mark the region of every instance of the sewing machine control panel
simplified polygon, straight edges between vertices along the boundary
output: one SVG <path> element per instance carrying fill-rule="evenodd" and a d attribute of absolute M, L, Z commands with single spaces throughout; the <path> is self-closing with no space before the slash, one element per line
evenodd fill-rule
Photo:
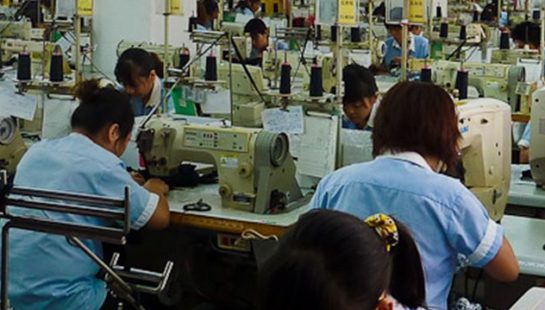
<path fill-rule="evenodd" d="M 249 133 L 233 132 L 227 132 L 202 129 L 186 129 L 184 131 L 183 145 L 186 147 L 217 150 L 245 153 L 249 151 L 250 135 Z"/>

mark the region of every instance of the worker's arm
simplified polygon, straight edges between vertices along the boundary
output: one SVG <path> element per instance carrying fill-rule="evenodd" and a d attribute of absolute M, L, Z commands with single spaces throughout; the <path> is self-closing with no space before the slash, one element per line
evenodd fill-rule
<path fill-rule="evenodd" d="M 153 193 L 159 196 L 159 200 L 155 211 L 148 222 L 145 226 L 145 228 L 154 230 L 158 230 L 167 228 L 169 224 L 170 220 L 170 213 L 168 200 L 166 196 L 168 193 L 169 189 L 168 185 L 161 180 L 157 179 L 150 179 L 144 184 L 144 188 Z"/>
<path fill-rule="evenodd" d="M 511 246 L 506 238 L 504 236 L 503 242 L 497 254 L 488 264 L 483 267 L 486 273 L 496 280 L 504 282 L 509 282 L 513 281 L 517 279 L 520 271 L 518 262 L 513 251 Z"/>

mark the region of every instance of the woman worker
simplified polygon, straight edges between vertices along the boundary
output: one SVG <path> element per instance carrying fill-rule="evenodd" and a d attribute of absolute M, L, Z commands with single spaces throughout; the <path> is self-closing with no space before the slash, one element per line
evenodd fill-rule
<path fill-rule="evenodd" d="M 128 96 L 110 87 L 99 88 L 97 80 L 84 81 L 78 88 L 76 94 L 81 103 L 71 117 L 72 134 L 56 140 L 44 140 L 32 146 L 20 162 L 14 181 L 15 186 L 120 198 L 124 197 L 124 188 L 128 186 L 130 190 L 130 224 L 133 229 L 165 229 L 169 223 L 169 206 L 166 196 L 169 187 L 159 179 L 150 179 L 141 186 L 129 174 L 119 156 L 124 152 L 130 138 L 134 118 Z M 70 244 L 64 236 L 12 229 L 10 237 L 9 262 L 9 298 L 12 306 L 17 309 L 100 309 L 106 299 L 107 291 L 105 282 L 98 278 L 99 267 L 81 249 Z M 114 226 L 113 222 L 98 221 L 85 216 L 44 211 L 34 211 L 13 208 L 12 213 L 60 221 L 99 226 Z M 102 258 L 102 246 L 100 242 L 85 240 L 85 244 L 98 256 Z"/>
<path fill-rule="evenodd" d="M 432 309 L 447 309 L 447 299 L 453 277 L 458 267 L 471 266 L 482 268 L 492 277 L 501 281 L 512 281 L 517 278 L 519 271 L 518 263 L 500 225 L 491 220 L 483 205 L 459 180 L 440 174 L 445 169 L 455 167 L 458 158 L 460 133 L 455 105 L 448 93 L 441 88 L 432 84 L 420 82 L 404 82 L 396 85 L 383 97 L 376 116 L 372 136 L 374 161 L 348 166 L 333 173 L 321 181 L 311 203 L 312 208 L 325 208 L 347 212 L 364 219 L 375 213 L 393 214 L 411 230 L 421 255 L 426 281 L 427 306 Z"/>
<path fill-rule="evenodd" d="M 171 97 L 168 98 L 166 104 L 164 98 L 166 94 L 161 80 L 163 69 L 163 65 L 158 56 L 143 49 L 139 48 L 129 48 L 121 54 L 118 60 L 114 71 L 117 81 L 123 86 L 124 90 L 131 98 L 131 103 L 135 116 L 140 116 L 148 114 L 156 105 L 160 105 L 162 112 L 170 112 L 174 111 L 174 105 Z"/>
<path fill-rule="evenodd" d="M 374 76 L 370 70 L 360 65 L 354 64 L 349 64 L 343 70 L 344 91 L 343 102 L 343 109 L 345 116 L 342 122 L 342 127 L 346 129 L 371 130 L 373 125 L 373 119 L 375 115 L 378 104 L 378 88 Z"/>

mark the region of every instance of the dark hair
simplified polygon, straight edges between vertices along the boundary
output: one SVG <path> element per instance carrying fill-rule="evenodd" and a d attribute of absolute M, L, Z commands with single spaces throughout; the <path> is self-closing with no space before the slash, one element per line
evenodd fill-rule
<path fill-rule="evenodd" d="M 406 228 L 402 225 L 398 226 L 400 237 L 399 249 L 389 254 L 384 241 L 376 232 L 361 220 L 349 214 L 325 209 L 317 209 L 303 215 L 295 226 L 291 228 L 281 241 L 276 251 L 266 262 L 260 274 L 260 306 L 261 310 L 284 309 L 288 310 L 295 309 L 351 309 L 370 310 L 375 308 L 382 294 L 386 291 L 403 304 L 410 307 L 424 306 L 425 300 L 425 289 L 423 273 L 417 248 Z"/>
<path fill-rule="evenodd" d="M 216 0 L 202 0 L 202 2 L 201 2 L 206 13 L 210 16 L 216 11 L 220 11 L 219 10 L 218 4 Z"/>
<path fill-rule="evenodd" d="M 365 98 L 369 98 L 375 96 L 378 90 L 374 75 L 369 69 L 357 64 L 349 64 L 343 70 L 343 78 L 345 90 L 343 100 L 343 104 L 349 104 L 357 102 Z"/>
<path fill-rule="evenodd" d="M 156 72 L 158 75 L 162 73 L 162 66 L 157 61 L 159 57 L 155 58 L 148 52 L 140 48 L 130 48 L 125 50 L 118 59 L 114 72 L 117 80 L 120 84 L 136 87 L 137 85 L 136 79 L 139 77 L 147 78 L 150 74 L 152 70 L 157 70 L 160 65 L 161 69 L 160 72 Z"/>
<path fill-rule="evenodd" d="M 532 22 L 527 21 L 521 23 L 517 25 L 512 29 L 511 34 L 512 39 L 524 42 L 526 44 L 532 44 L 536 46 L 540 46 L 540 41 L 541 33 L 540 26 Z"/>
<path fill-rule="evenodd" d="M 242 8 L 242 9 L 246 8 L 250 8 L 250 3 L 261 3 L 261 0 L 240 0 L 237 4 L 235 8 Z"/>
<path fill-rule="evenodd" d="M 498 16 L 498 7 L 497 0 L 494 4 L 494 2 L 489 3 L 484 7 L 482 12 L 481 13 L 480 19 L 481 21 L 490 22 L 494 21 Z"/>
<path fill-rule="evenodd" d="M 459 130 L 455 105 L 449 94 L 439 86 L 423 82 L 402 82 L 391 88 L 382 99 L 375 117 L 372 135 L 374 157 L 389 151 L 396 152 L 402 152 L 409 151 L 416 152 L 423 156 L 435 156 L 450 167 L 454 167 L 458 158 L 458 142 L 461 137 Z"/>
<path fill-rule="evenodd" d="M 253 40 L 256 38 L 258 34 L 266 34 L 267 32 L 267 27 L 263 21 L 261 19 L 257 18 L 252 18 L 254 19 L 249 20 L 245 26 L 244 29 L 244 33 L 249 33 Z"/>
<path fill-rule="evenodd" d="M 121 137 L 125 138 L 131 133 L 134 123 L 134 116 L 129 96 L 111 86 L 99 87 L 100 80 L 87 80 L 77 85 L 75 95 L 81 102 L 74 112 L 71 118 L 71 125 L 72 129 L 81 129 L 90 135 L 94 135 L 113 124 L 118 124 Z"/>

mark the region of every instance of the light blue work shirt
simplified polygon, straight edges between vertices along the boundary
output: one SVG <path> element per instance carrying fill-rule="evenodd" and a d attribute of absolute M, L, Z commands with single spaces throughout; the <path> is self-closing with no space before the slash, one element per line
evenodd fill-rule
<path fill-rule="evenodd" d="M 517 143 L 519 147 L 524 148 L 528 148 L 530 147 L 531 137 L 531 122 L 528 122 L 524 130 L 520 140 Z"/>
<path fill-rule="evenodd" d="M 427 38 L 420 36 L 415 36 L 411 36 L 411 41 L 409 45 L 409 57 L 413 57 L 419 59 L 424 59 L 428 57 L 429 53 L 429 42 Z M 398 42 L 391 36 L 386 39 L 385 44 L 384 56 L 383 60 L 385 67 L 389 70 L 391 67 L 391 63 L 395 57 L 401 57 L 402 51 L 400 46 Z"/>
<path fill-rule="evenodd" d="M 447 300 L 454 274 L 459 266 L 470 265 L 476 267 L 483 267 L 495 257 L 501 247 L 503 239 L 503 229 L 489 218 L 487 212 L 479 200 L 458 180 L 434 172 L 420 154 L 408 152 L 394 155 L 383 155 L 370 162 L 352 165 L 341 169 L 329 175 L 321 181 L 311 203 L 311 208 L 324 208 L 338 210 L 352 214 L 362 219 L 377 213 L 390 214 L 409 227 L 417 244 L 422 260 L 426 282 L 427 305 L 432 309 L 447 309 Z M 411 262 L 407 262 L 406 268 L 411 268 Z"/>
<path fill-rule="evenodd" d="M 347 129 L 357 130 L 372 131 L 372 127 L 368 125 L 367 125 L 362 129 L 358 128 L 358 126 L 354 123 L 349 120 L 346 116 L 343 116 L 342 121 L 342 128 Z"/>
<path fill-rule="evenodd" d="M 107 292 L 105 282 L 97 278 L 99 268 L 81 249 L 69 244 L 64 236 L 20 230 L 10 230 L 9 267 L 9 298 L 14 309 L 36 310 L 41 309 L 100 309 L 106 297 Z M 130 187 L 130 221 L 132 229 L 140 229 L 147 223 L 155 211 L 159 200 L 158 196 L 149 192 L 134 181 L 126 170 L 122 161 L 112 153 L 104 149 L 85 136 L 77 133 L 73 133 L 68 136 L 54 140 L 44 140 L 31 147 L 20 162 L 14 182 L 16 186 L 37 188 L 95 195 L 123 199 L 125 185 Z M 61 214 L 53 212 L 10 208 L 10 213 L 95 226 L 114 226 L 112 222 L 101 221 L 90 217 L 70 214 Z M 102 244 L 97 241 L 84 240 L 85 244 L 98 256 L 102 258 Z"/>
<path fill-rule="evenodd" d="M 134 116 L 141 116 L 149 114 L 154 106 L 158 103 L 161 105 L 162 111 L 171 114 L 175 112 L 174 101 L 171 94 L 167 100 L 166 106 L 165 108 L 164 98 L 167 92 L 167 90 L 163 88 L 163 84 L 161 79 L 157 78 L 149 100 L 146 105 L 141 97 L 131 97 L 130 101 L 133 109 Z"/>

